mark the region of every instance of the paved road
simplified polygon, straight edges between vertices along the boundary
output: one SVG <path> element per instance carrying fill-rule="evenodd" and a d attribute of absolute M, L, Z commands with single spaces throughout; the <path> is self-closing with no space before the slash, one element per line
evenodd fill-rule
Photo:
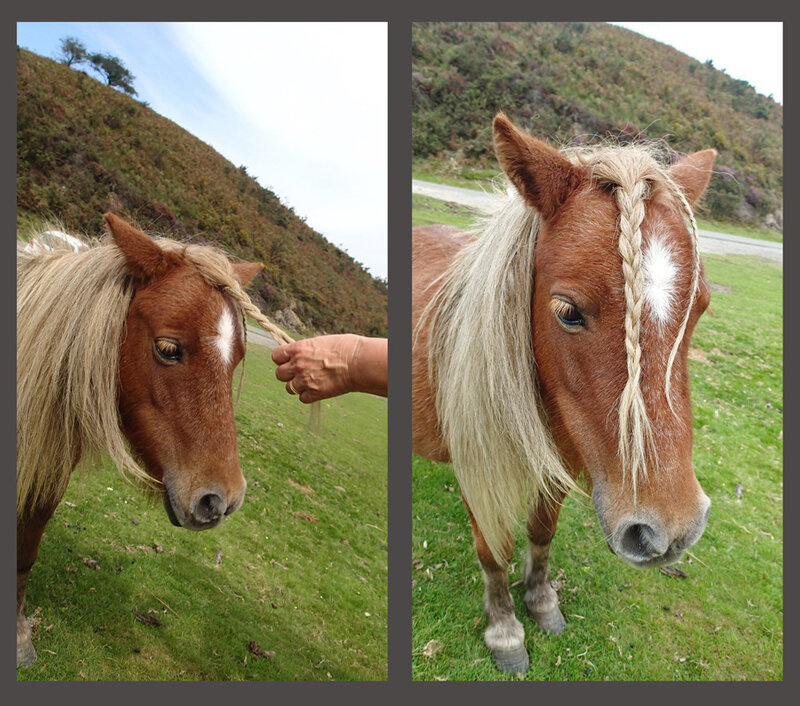
<path fill-rule="evenodd" d="M 248 343 L 254 343 L 268 347 L 271 350 L 277 347 L 278 344 L 270 333 L 258 327 L 247 324 L 247 337 Z"/>
<path fill-rule="evenodd" d="M 783 263 L 783 244 L 744 237 L 731 234 L 719 233 L 703 230 L 699 230 L 701 252 L 725 255 L 730 254 L 738 254 L 761 257 L 779 265 Z M 412 180 L 412 192 L 418 194 L 469 207 L 482 212 L 492 211 L 499 196 L 496 194 L 417 180 Z"/>

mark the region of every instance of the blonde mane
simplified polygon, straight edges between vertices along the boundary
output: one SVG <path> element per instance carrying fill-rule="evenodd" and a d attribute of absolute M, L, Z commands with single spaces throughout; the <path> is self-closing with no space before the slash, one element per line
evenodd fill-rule
<path fill-rule="evenodd" d="M 574 484 L 562 462 L 544 418 L 535 379 L 531 329 L 531 310 L 534 252 L 540 224 L 538 212 L 525 206 L 521 197 L 515 195 L 505 200 L 500 210 L 485 222 L 475 240 L 459 252 L 418 322 L 418 327 L 429 326 L 429 370 L 439 423 L 463 495 L 494 558 L 502 561 L 509 533 L 528 500 L 532 507 L 558 490 L 568 491 Z"/>
<path fill-rule="evenodd" d="M 556 494 L 574 489 L 574 482 L 562 461 L 544 417 L 536 383 L 531 314 L 535 250 L 541 218 L 513 189 L 494 215 L 479 224 L 473 241 L 462 249 L 446 271 L 432 286 L 440 285 L 421 315 L 416 331 L 429 326 L 429 372 L 442 437 L 447 446 L 462 493 L 495 560 L 503 564 L 509 536 L 527 504 L 533 507 Z M 696 226 L 690 207 L 683 194 L 647 150 L 639 147 L 607 147 L 573 152 L 569 158 L 587 169 L 596 185 L 611 186 L 619 212 L 619 247 L 625 284 L 625 342 L 628 364 L 628 379 L 619 401 L 619 455 L 623 468 L 632 481 L 635 494 L 637 476 L 646 474 L 646 459 L 653 439 L 640 385 L 641 353 L 639 338 L 643 300 L 641 230 L 646 200 L 659 192 L 676 199 L 692 225 L 694 258 L 691 300 L 668 361 L 665 384 L 668 398 L 672 365 L 687 324 L 698 283 L 699 263 Z"/>
<path fill-rule="evenodd" d="M 108 238 L 82 253 L 63 250 L 17 251 L 17 515 L 63 494 L 74 466 L 80 460 L 96 460 L 104 451 L 121 471 L 152 486 L 156 484 L 133 457 L 123 436 L 117 402 L 119 349 L 134 288 L 120 249 Z M 180 253 L 208 282 L 233 300 L 243 318 L 247 313 L 281 342 L 291 340 L 257 310 L 237 281 L 227 256 L 207 246 L 184 245 L 168 239 L 155 239 L 162 249 Z"/>

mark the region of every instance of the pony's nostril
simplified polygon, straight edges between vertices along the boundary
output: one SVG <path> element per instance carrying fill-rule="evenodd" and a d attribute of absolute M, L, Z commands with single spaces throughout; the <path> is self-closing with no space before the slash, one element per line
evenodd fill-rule
<path fill-rule="evenodd" d="M 619 543 L 621 551 L 628 556 L 632 558 L 643 559 L 647 559 L 660 556 L 665 551 L 657 545 L 659 545 L 657 533 L 649 525 L 641 523 L 635 523 L 628 526 L 621 535 Z"/>
<path fill-rule="evenodd" d="M 190 503 L 189 511 L 191 528 L 200 530 L 214 527 L 220 524 L 226 515 L 230 515 L 241 506 L 244 498 L 244 488 L 238 493 L 233 493 L 217 487 L 205 487 L 195 492 Z"/>
<path fill-rule="evenodd" d="M 214 493 L 209 493 L 202 496 L 196 504 L 194 512 L 194 517 L 196 521 L 207 523 L 212 522 L 218 519 L 225 513 L 226 505 L 222 497 Z"/>

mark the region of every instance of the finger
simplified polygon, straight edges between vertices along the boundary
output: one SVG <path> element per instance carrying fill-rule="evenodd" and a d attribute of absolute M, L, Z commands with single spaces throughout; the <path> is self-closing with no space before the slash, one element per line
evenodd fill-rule
<path fill-rule="evenodd" d="M 299 393 L 299 400 L 304 403 L 307 404 L 314 402 L 321 398 L 310 390 L 306 389 Z"/>
<path fill-rule="evenodd" d="M 293 353 L 292 344 L 286 344 L 273 349 L 271 355 L 273 362 L 279 365 L 286 363 L 291 359 Z"/>
<path fill-rule="evenodd" d="M 280 381 L 287 382 L 295 376 L 296 372 L 295 367 L 291 364 L 284 364 L 276 368 L 275 375 Z"/>

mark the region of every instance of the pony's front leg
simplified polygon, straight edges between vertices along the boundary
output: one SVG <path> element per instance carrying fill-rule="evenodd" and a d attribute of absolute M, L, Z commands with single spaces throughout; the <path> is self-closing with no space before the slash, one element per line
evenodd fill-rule
<path fill-rule="evenodd" d="M 558 604 L 558 595 L 551 585 L 549 569 L 549 554 L 551 541 L 554 535 L 561 507 L 561 498 L 551 504 L 545 502 L 538 508 L 531 511 L 527 521 L 528 543 L 523 572 L 526 591 L 524 599 L 530 616 L 547 633 L 560 634 L 565 629 L 565 621 Z"/>
<path fill-rule="evenodd" d="M 498 669 L 504 672 L 525 673 L 529 668 L 529 659 L 524 643 L 524 628 L 514 613 L 514 603 L 509 591 L 507 565 L 500 565 L 492 555 L 468 507 L 465 503 L 470 518 L 477 554 L 482 568 L 484 579 L 484 592 L 483 601 L 487 627 L 484 636 L 485 643 L 490 649 Z M 513 550 L 513 537 L 509 535 L 506 551 L 506 561 L 510 560 Z"/>
<path fill-rule="evenodd" d="M 18 521 L 17 532 L 17 666 L 30 666 L 36 661 L 36 652 L 31 641 L 31 627 L 25 615 L 26 605 L 26 588 L 30 572 L 36 558 L 44 529 L 55 509 L 57 502 L 53 506 L 33 511 L 25 518 Z"/>

